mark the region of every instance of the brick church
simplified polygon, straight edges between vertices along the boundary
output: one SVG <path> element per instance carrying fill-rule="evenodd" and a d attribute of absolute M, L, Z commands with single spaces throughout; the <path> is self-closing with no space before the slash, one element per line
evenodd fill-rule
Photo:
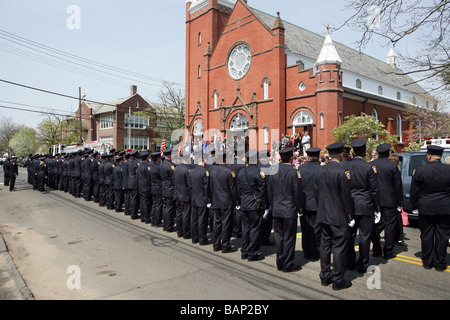
<path fill-rule="evenodd" d="M 186 0 L 186 129 L 195 138 L 206 140 L 228 137 L 238 132 L 244 132 L 249 135 L 251 146 L 261 149 L 270 148 L 272 141 L 281 139 L 282 133 L 291 134 L 309 132 L 312 146 L 324 147 L 333 139 L 331 131 L 342 123 L 347 116 L 366 114 L 375 116 L 391 134 L 400 135 L 397 148 L 401 149 L 411 125 L 405 121 L 405 104 L 425 104 L 424 97 L 425 91 L 408 76 L 394 74 L 397 69 L 395 53 L 391 48 L 386 63 L 333 41 L 329 32 L 324 37 L 282 20 L 279 14 L 271 15 L 249 6 L 248 0 Z"/>

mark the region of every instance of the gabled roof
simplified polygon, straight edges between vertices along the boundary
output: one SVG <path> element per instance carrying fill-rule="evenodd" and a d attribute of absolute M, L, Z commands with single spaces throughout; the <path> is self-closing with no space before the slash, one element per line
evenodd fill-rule
<path fill-rule="evenodd" d="M 407 75 L 397 75 L 392 72 L 402 73 L 402 71 L 393 67 L 389 64 L 367 55 L 337 42 L 333 42 L 342 61 L 342 69 L 379 81 L 383 83 L 407 90 L 414 93 L 421 94 L 426 92 L 420 85 L 413 83 L 413 79 Z M 317 61 L 325 41 L 325 37 L 292 24 L 283 20 L 283 24 L 285 28 L 285 40 L 287 49 L 295 53 Z M 253 8 L 250 8 L 258 19 L 265 24 L 267 28 L 271 28 L 275 23 L 276 17 Z"/>

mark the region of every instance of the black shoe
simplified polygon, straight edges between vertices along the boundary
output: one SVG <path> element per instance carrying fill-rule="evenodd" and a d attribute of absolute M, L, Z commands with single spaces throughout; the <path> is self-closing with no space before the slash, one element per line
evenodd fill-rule
<path fill-rule="evenodd" d="M 216 252 L 218 251 L 221 251 L 223 249 L 220 247 L 216 247 L 212 249 Z"/>
<path fill-rule="evenodd" d="M 407 247 L 407 244 L 403 241 L 398 241 L 397 244 L 401 246 Z"/>
<path fill-rule="evenodd" d="M 203 246 L 204 245 L 209 245 L 213 243 L 209 240 L 205 240 L 207 241 L 203 241 L 199 242 L 199 245 Z"/>
<path fill-rule="evenodd" d="M 251 262 L 252 261 L 259 261 L 265 259 L 265 258 L 262 254 L 258 254 L 257 256 L 252 258 L 248 258 L 247 261 Z"/>
<path fill-rule="evenodd" d="M 435 270 L 439 272 L 442 272 L 446 270 L 448 268 L 444 267 L 436 267 L 435 265 Z"/>
<path fill-rule="evenodd" d="M 223 250 L 225 249 L 222 249 L 222 253 L 229 253 L 236 252 L 237 250 L 237 248 L 233 247 L 232 247 L 228 249 Z"/>
<path fill-rule="evenodd" d="M 248 258 L 247 254 L 241 254 L 241 258 L 242 260 L 246 260 Z"/>
<path fill-rule="evenodd" d="M 330 278 L 325 278 L 327 279 L 321 279 L 321 282 L 322 286 L 327 286 L 331 284 L 332 282 Z"/>
<path fill-rule="evenodd" d="M 424 263 L 423 267 L 424 269 L 429 270 L 433 268 L 433 266 L 431 265 L 425 265 Z"/>
<path fill-rule="evenodd" d="M 116 209 L 115 212 L 119 212 L 117 213 L 122 212 L 124 211 L 121 209 Z"/>
<path fill-rule="evenodd" d="M 352 285 L 353 284 L 349 281 L 344 280 L 342 281 L 333 283 L 332 286 L 333 290 L 340 290 L 350 288 Z"/>
<path fill-rule="evenodd" d="M 303 269 L 302 268 L 301 265 L 295 265 L 295 264 L 287 268 L 282 269 L 282 271 L 286 273 L 299 271 Z"/>
<path fill-rule="evenodd" d="M 367 268 L 365 267 L 358 267 L 358 268 L 357 272 L 361 274 L 363 274 L 367 272 Z"/>
<path fill-rule="evenodd" d="M 396 257 L 396 254 L 392 253 L 385 253 L 383 256 L 384 259 L 387 260 L 392 259 Z"/>

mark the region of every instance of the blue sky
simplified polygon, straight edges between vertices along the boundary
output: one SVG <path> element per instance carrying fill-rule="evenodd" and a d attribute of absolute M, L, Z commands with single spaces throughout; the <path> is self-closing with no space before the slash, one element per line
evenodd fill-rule
<path fill-rule="evenodd" d="M 87 99 L 105 102 L 129 95 L 131 85 L 137 85 L 139 94 L 150 101 L 156 101 L 163 80 L 184 84 L 185 74 L 185 0 L 35 0 L 0 1 L 0 79 L 77 97 L 80 86 Z M 280 11 L 282 19 L 324 36 L 328 23 L 331 27 L 340 25 L 352 12 L 347 9 L 345 1 L 325 0 L 315 1 L 293 0 L 247 0 L 250 6 L 273 15 Z M 52 109 L 59 113 L 66 114 L 76 110 L 78 104 L 76 100 L 43 93 L 0 82 L 0 105 L 37 111 Z M 42 53 L 50 51 L 13 38 L 12 34 L 46 46 L 109 66 L 137 73 L 140 75 L 119 73 L 103 66 L 96 66 L 77 60 L 78 65 Z M 16 123 L 35 127 L 42 118 L 39 113 L 0 108 L 0 117 L 13 117 Z M 342 29 L 332 34 L 333 40 L 352 47 L 361 35 L 348 29 Z M 375 40 L 363 52 L 384 61 L 390 48 Z M 73 22 L 74 12 L 67 9 L 75 4 L 79 9 L 79 29 L 69 29 L 67 21 Z M 414 43 L 404 43 L 402 50 L 414 51 Z M 90 70 L 81 65 L 92 66 Z M 62 57 L 58 54 L 51 53 L 55 56 Z"/>

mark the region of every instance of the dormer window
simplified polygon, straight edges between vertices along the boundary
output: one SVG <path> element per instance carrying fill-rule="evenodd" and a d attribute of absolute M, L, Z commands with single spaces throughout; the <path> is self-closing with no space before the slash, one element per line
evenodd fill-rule
<path fill-rule="evenodd" d="M 383 87 L 382 86 L 378 86 L 378 93 L 379 95 L 383 95 Z"/>
<path fill-rule="evenodd" d="M 362 83 L 360 79 L 357 79 L 356 82 L 356 88 L 358 89 L 362 89 Z"/>

